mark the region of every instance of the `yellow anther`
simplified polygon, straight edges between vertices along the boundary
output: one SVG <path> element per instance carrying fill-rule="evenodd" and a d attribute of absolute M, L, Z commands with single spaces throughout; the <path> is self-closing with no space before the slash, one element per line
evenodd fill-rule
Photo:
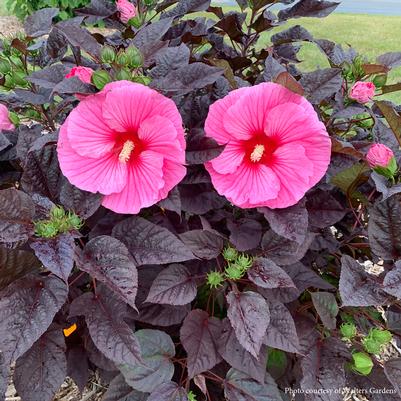
<path fill-rule="evenodd" d="M 251 161 L 254 162 L 259 162 L 261 159 L 263 155 L 265 149 L 264 145 L 259 144 L 257 145 L 256 145 L 253 151 L 250 156 Z"/>
<path fill-rule="evenodd" d="M 127 140 L 124 144 L 122 149 L 119 155 L 119 161 L 123 163 L 125 163 L 129 161 L 131 154 L 135 147 L 135 143 L 130 140 Z"/>

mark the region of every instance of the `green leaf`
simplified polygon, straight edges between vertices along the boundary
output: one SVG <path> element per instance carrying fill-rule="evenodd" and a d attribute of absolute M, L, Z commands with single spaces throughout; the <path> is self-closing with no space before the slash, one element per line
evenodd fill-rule
<path fill-rule="evenodd" d="M 352 198 L 358 198 L 363 200 L 364 196 L 360 193 L 356 191 L 359 186 L 368 180 L 368 176 L 366 173 L 370 170 L 366 163 L 357 163 L 352 166 L 342 171 L 333 177 L 331 181 L 333 185 L 334 185 L 341 189 L 344 193 Z"/>

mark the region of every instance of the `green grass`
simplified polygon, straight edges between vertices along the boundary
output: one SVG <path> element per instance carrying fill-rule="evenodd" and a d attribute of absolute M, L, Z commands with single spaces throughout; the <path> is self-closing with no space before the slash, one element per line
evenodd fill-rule
<path fill-rule="evenodd" d="M 5 16 L 9 15 L 8 10 L 7 12 L 6 5 L 4 4 L 5 2 L 5 0 L 0 0 L 0 16 Z"/>
<path fill-rule="evenodd" d="M 345 14 L 337 13 L 329 16 L 323 19 L 313 18 L 303 18 L 292 20 L 288 23 L 263 34 L 257 45 L 265 48 L 271 44 L 270 39 L 271 35 L 295 25 L 299 24 L 306 28 L 317 39 L 326 39 L 331 40 L 344 46 L 350 45 L 354 48 L 362 55 L 366 56 L 369 62 L 374 62 L 377 56 L 387 52 L 401 51 L 401 17 Z M 310 71 L 319 67 L 324 68 L 329 66 L 326 58 L 317 47 L 317 46 L 311 43 L 303 43 L 299 58 L 302 60 L 300 67 L 303 71 Z M 392 83 L 401 82 L 401 67 L 390 72 L 388 83 Z M 401 104 L 401 92 L 386 95 L 385 98 Z M 234 9 L 234 7 L 226 7 L 226 9 Z"/>

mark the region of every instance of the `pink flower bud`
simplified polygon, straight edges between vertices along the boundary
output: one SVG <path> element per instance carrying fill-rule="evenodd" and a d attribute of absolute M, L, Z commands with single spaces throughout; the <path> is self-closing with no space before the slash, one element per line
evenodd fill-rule
<path fill-rule="evenodd" d="M 78 66 L 77 67 L 73 67 L 69 73 L 64 77 L 67 78 L 71 78 L 75 76 L 79 78 L 82 82 L 90 84 L 91 82 L 92 75 L 94 71 L 90 68 L 86 67 Z"/>
<path fill-rule="evenodd" d="M 9 112 L 7 108 L 7 107 L 2 104 L 0 104 L 0 132 L 3 130 L 12 130 L 15 128 L 14 124 L 10 121 L 9 116 Z"/>
<path fill-rule="evenodd" d="M 390 163 L 394 157 L 393 151 L 386 146 L 382 144 L 375 144 L 370 147 L 366 158 L 371 168 L 375 168 L 380 167 L 384 168 L 388 167 Z"/>
<path fill-rule="evenodd" d="M 130 19 L 135 17 L 137 14 L 137 10 L 134 4 L 127 0 L 118 0 L 117 3 L 117 8 L 120 13 L 120 19 L 123 23 L 127 24 Z"/>
<path fill-rule="evenodd" d="M 368 82 L 358 81 L 353 86 L 350 93 L 349 97 L 354 100 L 355 100 L 360 103 L 366 103 L 370 101 L 373 97 L 375 95 L 375 91 L 376 87 L 375 86 L 372 82 Z"/>

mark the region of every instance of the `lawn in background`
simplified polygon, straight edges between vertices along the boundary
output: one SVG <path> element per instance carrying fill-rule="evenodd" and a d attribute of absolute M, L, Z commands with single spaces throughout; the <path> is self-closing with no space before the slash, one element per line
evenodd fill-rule
<path fill-rule="evenodd" d="M 4 5 L 5 1 L 6 0 L 0 0 L 0 16 L 5 16 L 9 15 L 8 11 L 7 10 L 5 3 Z"/>

